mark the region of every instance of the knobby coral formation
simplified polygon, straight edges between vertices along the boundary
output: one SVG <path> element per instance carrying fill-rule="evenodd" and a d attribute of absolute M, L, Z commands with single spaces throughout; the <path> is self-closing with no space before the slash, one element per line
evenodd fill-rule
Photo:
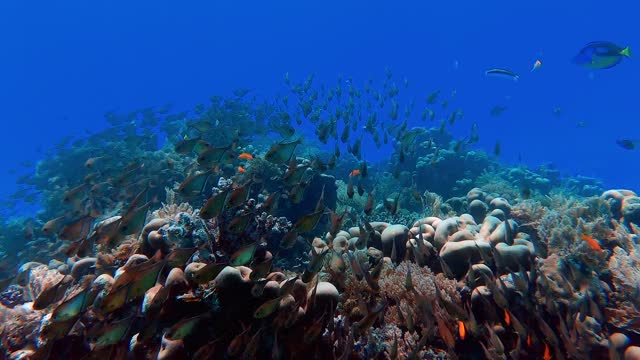
<path fill-rule="evenodd" d="M 15 258 L 1 254 L 0 332 L 4 358 L 24 358 L 291 359 L 303 358 L 376 359 L 635 358 L 640 342 L 640 256 L 639 250 L 640 202 L 632 190 L 602 190 L 592 178 L 563 179 L 552 168 L 504 168 L 483 152 L 467 150 L 442 130 L 405 127 L 393 135 L 394 162 L 374 165 L 362 160 L 359 140 L 348 146 L 351 159 L 340 158 L 338 145 L 327 162 L 323 152 L 307 147 L 305 154 L 296 153 L 302 138 L 292 137 L 291 116 L 280 107 L 243 100 L 247 92 L 239 91 L 233 99 L 212 98 L 210 106 L 194 109 L 195 120 L 184 121 L 185 116 L 144 110 L 123 119 L 109 113 L 113 127 L 70 147 L 62 146 L 55 157 L 42 161 L 29 185 L 42 194 L 43 210 L 36 219 L 7 223 L 4 237 L 29 239 Z M 300 113 L 315 125 L 320 143 L 337 136 L 337 118 L 355 118 L 355 104 L 333 106 L 330 120 L 323 122 L 308 81 L 292 87 Z M 158 128 L 171 135 L 158 150 L 155 135 Z M 259 135 L 277 132 L 285 138 L 272 144 Z M 370 116 L 364 130 L 373 133 L 378 121 Z M 352 124 L 347 121 L 342 142 L 347 142 Z M 330 98 L 343 96 L 336 87 Z M 85 165 L 66 170 L 71 162 Z M 354 88 L 350 99 L 359 99 Z"/>

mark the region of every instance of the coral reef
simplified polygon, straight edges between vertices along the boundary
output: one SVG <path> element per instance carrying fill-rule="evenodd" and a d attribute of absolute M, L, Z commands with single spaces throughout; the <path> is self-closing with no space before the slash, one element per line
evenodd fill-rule
<path fill-rule="evenodd" d="M 487 154 L 470 148 L 477 139 L 454 140 L 444 129 L 407 128 L 407 121 L 394 127 L 380 126 L 375 110 L 361 116 L 362 109 L 380 107 L 395 121 L 398 117 L 397 86 L 389 73 L 383 94 L 346 85 L 314 89 L 312 76 L 299 84 L 286 83 L 291 95 L 272 104 L 251 100 L 241 88 L 230 98 L 216 97 L 189 112 L 174 114 L 147 109 L 123 116 L 106 114 L 113 127 L 63 145 L 39 162 L 33 176 L 21 179 L 24 195 L 41 199 L 42 208 L 35 218 L 11 217 L 1 229 L 0 276 L 0 330 L 3 358 L 265 359 L 334 358 L 344 359 L 617 358 L 636 353 L 640 342 L 640 247 L 639 243 L 640 200 L 632 190 L 603 190 L 598 180 L 583 177 L 565 178 L 549 165 L 533 169 L 503 166 Z M 361 150 L 362 131 L 380 148 L 384 142 L 395 151 L 388 161 L 371 164 Z M 304 143 L 292 124 L 310 122 L 319 141 Z M 449 117 L 451 124 L 463 114 L 456 109 Z M 333 152 L 320 147 L 333 138 Z M 422 122 L 436 117 L 425 110 Z M 160 135 L 168 140 L 158 146 Z"/>

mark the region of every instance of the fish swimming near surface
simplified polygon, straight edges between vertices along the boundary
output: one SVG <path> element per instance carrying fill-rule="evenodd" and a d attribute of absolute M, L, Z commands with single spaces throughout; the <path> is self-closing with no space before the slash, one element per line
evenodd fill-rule
<path fill-rule="evenodd" d="M 616 144 L 617 144 L 624 149 L 629 150 L 634 150 L 636 147 L 638 142 L 640 142 L 640 141 L 628 139 L 620 139 L 616 140 Z"/>
<path fill-rule="evenodd" d="M 437 102 L 439 94 L 440 94 L 440 90 L 436 90 L 428 95 L 426 99 L 426 102 L 429 104 L 434 104 Z"/>
<path fill-rule="evenodd" d="M 496 68 L 492 69 L 490 69 L 486 71 L 485 72 L 486 75 L 491 76 L 501 77 L 511 79 L 516 82 L 519 78 L 519 75 L 518 75 L 510 70 L 506 69 Z"/>
<path fill-rule="evenodd" d="M 542 66 L 542 62 L 540 60 L 536 60 L 533 65 L 531 71 L 534 71 L 538 69 Z"/>
<path fill-rule="evenodd" d="M 587 43 L 573 59 L 573 62 L 578 65 L 591 69 L 609 69 L 619 64 L 623 58 L 631 58 L 630 50 L 628 46 L 623 48 L 611 42 L 599 41 Z"/>
<path fill-rule="evenodd" d="M 507 108 L 504 106 L 496 105 L 491 109 L 490 114 L 491 116 L 496 117 L 500 116 Z"/>

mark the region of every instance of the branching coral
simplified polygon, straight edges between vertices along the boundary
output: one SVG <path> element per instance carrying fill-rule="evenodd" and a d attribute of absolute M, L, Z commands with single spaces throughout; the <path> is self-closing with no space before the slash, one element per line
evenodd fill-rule
<path fill-rule="evenodd" d="M 396 267 L 390 264 L 385 264 L 379 282 L 381 295 L 394 301 L 385 314 L 385 323 L 401 325 L 411 331 L 416 327 L 420 327 L 423 334 L 428 333 L 432 336 L 436 334 L 436 328 L 434 328 L 434 311 L 433 304 L 436 300 L 436 287 L 440 290 L 445 300 L 459 304 L 460 296 L 457 290 L 455 281 L 447 279 L 441 274 L 435 274 L 427 267 L 422 267 L 412 262 L 402 262 Z M 406 286 L 407 271 L 411 271 L 411 282 L 415 291 L 408 291 Z"/>
<path fill-rule="evenodd" d="M 494 169 L 493 171 L 485 170 L 476 178 L 475 186 L 482 188 L 486 193 L 493 194 L 504 197 L 508 199 L 513 199 L 517 198 L 519 191 L 514 185 L 510 183 L 504 178 L 502 173 Z"/>
<path fill-rule="evenodd" d="M 446 352 L 432 348 L 417 349 L 421 338 L 417 331 L 402 331 L 396 324 L 388 323 L 376 331 L 376 338 L 381 339 L 386 348 L 385 351 L 388 357 L 390 355 L 392 350 L 392 346 L 396 341 L 397 345 L 396 355 L 398 359 L 402 360 L 409 359 L 412 357 L 420 359 L 436 359 L 443 360 L 451 358 Z"/>

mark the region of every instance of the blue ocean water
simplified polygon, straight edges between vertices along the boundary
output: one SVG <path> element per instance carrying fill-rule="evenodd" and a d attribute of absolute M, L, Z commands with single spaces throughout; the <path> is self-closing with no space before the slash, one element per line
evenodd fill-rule
<path fill-rule="evenodd" d="M 187 109 L 215 94 L 227 95 L 240 86 L 268 98 L 284 92 L 283 75 L 300 80 L 313 73 L 317 82 L 333 84 L 339 74 L 361 84 L 370 78 L 382 80 L 388 67 L 398 79 L 407 78 L 410 86 L 402 95 L 422 105 L 426 94 L 438 90 L 451 97 L 449 109 L 462 108 L 465 117 L 452 128 L 455 136 L 465 136 L 474 121 L 479 124 L 480 140 L 477 146 L 491 153 L 497 140 L 502 144 L 501 160 L 508 163 L 522 162 L 532 167 L 548 162 L 566 174 L 593 176 L 603 180 L 606 188 L 629 188 L 637 190 L 638 151 L 628 151 L 616 145 L 617 138 L 640 138 L 638 127 L 637 85 L 640 81 L 640 69 L 634 57 L 609 70 L 588 70 L 575 65 L 570 60 L 588 41 L 607 40 L 632 49 L 640 49 L 636 16 L 640 6 L 628 0 L 611 5 L 593 1 L 484 2 L 466 1 L 281 1 L 185 2 L 163 1 L 25 1 L 7 0 L 0 2 L 0 42 L 4 51 L 0 59 L 2 122 L 0 198 L 14 191 L 16 177 L 33 169 L 33 163 L 67 135 L 81 136 L 107 126 L 102 114 L 109 110 L 125 111 L 171 103 L 175 109 Z M 509 68 L 521 75 L 518 82 L 484 76 L 484 70 L 495 67 Z M 375 152 L 372 143 L 366 143 L 363 151 L 372 163 L 390 153 Z M 489 112 L 497 104 L 508 108 L 500 117 L 490 117 Z M 542 68 L 530 73 L 534 61 L 542 60 Z"/>

